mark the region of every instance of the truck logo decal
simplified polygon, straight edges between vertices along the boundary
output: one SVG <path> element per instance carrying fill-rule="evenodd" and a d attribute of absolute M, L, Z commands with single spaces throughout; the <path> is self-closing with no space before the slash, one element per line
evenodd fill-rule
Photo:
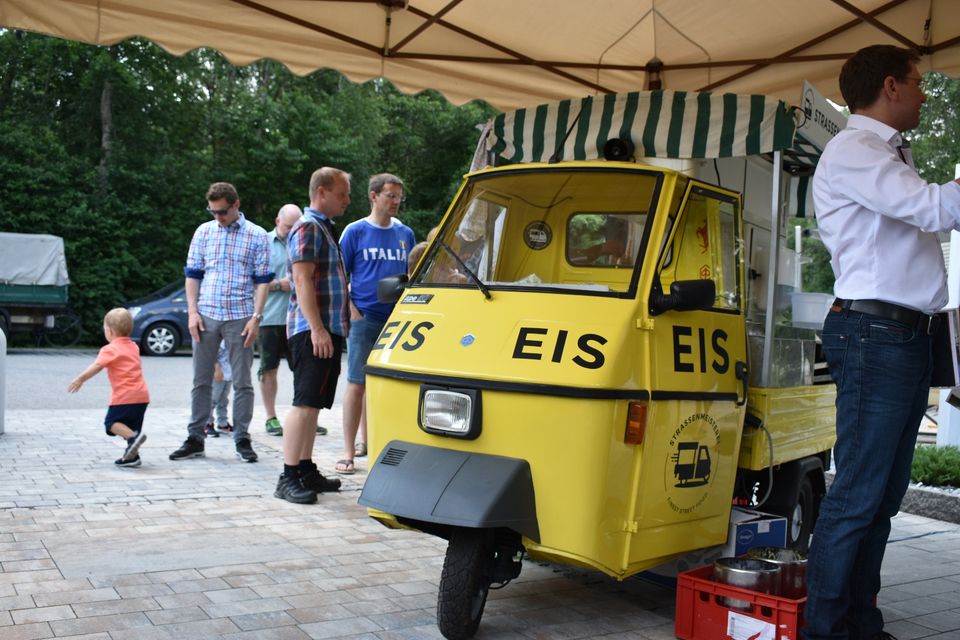
<path fill-rule="evenodd" d="M 600 369 L 605 363 L 605 354 L 599 349 L 609 341 L 605 337 L 592 333 L 585 333 L 576 338 L 574 347 L 569 346 L 567 342 L 574 342 L 567 330 L 555 330 L 539 327 L 519 327 L 512 357 L 513 359 L 542 360 L 546 357 L 550 362 L 559 363 L 563 361 L 566 353 L 576 352 L 569 360 L 586 369 Z"/>
<path fill-rule="evenodd" d="M 431 301 L 433 294 L 406 294 L 399 304 L 427 304 Z"/>
<path fill-rule="evenodd" d="M 465 334 L 460 341 L 461 346 L 468 347 L 475 343 L 476 337 L 472 334 Z"/>
<path fill-rule="evenodd" d="M 681 514 L 694 512 L 707 500 L 715 477 L 716 456 L 719 450 L 720 436 L 719 426 L 714 418 L 707 413 L 699 412 L 691 415 L 681 422 L 672 435 L 668 443 L 668 451 L 664 466 L 664 486 L 667 502 L 674 511 Z"/>
<path fill-rule="evenodd" d="M 528 224 L 524 229 L 523 236 L 525 243 L 530 249 L 537 250 L 541 250 L 549 245 L 552 239 L 552 232 L 551 228 L 547 223 L 540 221 L 535 221 Z"/>
<path fill-rule="evenodd" d="M 708 447 L 700 444 L 698 440 L 694 442 L 678 442 L 676 451 L 671 457 L 674 463 L 674 475 L 679 481 L 673 486 L 681 488 L 702 486 L 709 482 L 711 467 L 711 460 Z"/>

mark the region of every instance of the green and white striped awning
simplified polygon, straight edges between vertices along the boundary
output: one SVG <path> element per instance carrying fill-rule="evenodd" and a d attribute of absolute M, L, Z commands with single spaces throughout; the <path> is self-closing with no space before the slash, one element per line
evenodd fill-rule
<path fill-rule="evenodd" d="M 589 160 L 603 158 L 603 147 L 610 138 L 629 139 L 635 146 L 635 157 L 682 158 L 710 158 L 746 156 L 787 149 L 792 146 L 796 126 L 792 108 L 780 100 L 758 95 L 718 94 L 664 90 L 613 94 L 550 103 L 500 114 L 495 119 L 488 141 L 489 149 L 509 162 L 527 162 L 548 161 L 572 128 L 556 158 L 562 160 Z"/>

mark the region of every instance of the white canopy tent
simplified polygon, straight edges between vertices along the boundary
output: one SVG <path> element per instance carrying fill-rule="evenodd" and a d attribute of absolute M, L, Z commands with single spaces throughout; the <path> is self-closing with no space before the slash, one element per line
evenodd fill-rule
<path fill-rule="evenodd" d="M 921 70 L 960 75 L 960 8 L 955 0 L 812 0 L 803 3 L 770 0 L 161 0 L 0 0 L 0 26 L 33 31 L 93 44 L 108 45 L 140 35 L 179 55 L 198 47 L 215 47 L 234 63 L 246 64 L 264 57 L 276 59 L 302 75 L 321 68 L 334 68 L 356 82 L 384 76 L 406 93 L 435 88 L 456 104 L 480 97 L 502 110 L 585 95 L 656 89 L 771 95 L 796 104 L 803 78 L 811 81 L 831 99 L 840 100 L 836 79 L 841 62 L 860 46 L 887 42 L 922 52 Z"/>

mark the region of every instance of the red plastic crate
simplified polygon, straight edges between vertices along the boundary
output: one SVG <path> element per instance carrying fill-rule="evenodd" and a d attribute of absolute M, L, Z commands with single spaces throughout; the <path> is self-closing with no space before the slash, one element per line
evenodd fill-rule
<path fill-rule="evenodd" d="M 679 574 L 677 580 L 677 593 L 675 623 L 675 636 L 684 640 L 799 640 L 799 630 L 803 625 L 803 609 L 807 598 L 791 599 L 747 590 L 713 581 L 713 566 L 709 565 Z M 727 597 L 750 603 L 750 611 L 740 611 L 720 603 Z"/>

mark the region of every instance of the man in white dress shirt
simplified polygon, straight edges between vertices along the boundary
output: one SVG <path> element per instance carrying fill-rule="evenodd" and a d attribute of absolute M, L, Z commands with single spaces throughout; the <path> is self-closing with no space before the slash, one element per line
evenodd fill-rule
<path fill-rule="evenodd" d="M 935 314 L 947 301 L 945 268 L 937 232 L 960 228 L 960 183 L 930 184 L 919 177 L 901 133 L 917 127 L 925 97 L 916 53 L 884 44 L 859 50 L 845 63 L 839 78 L 841 92 L 852 113 L 847 126 L 826 146 L 814 177 L 813 194 L 820 235 L 831 256 L 837 298 L 823 325 L 823 349 L 837 388 L 837 440 L 834 450 L 836 478 L 821 504 L 808 559 L 808 598 L 802 635 L 807 639 L 891 639 L 874 599 L 880 589 L 880 570 L 891 523 L 908 485 L 917 432 L 927 403 L 931 370 L 931 334 L 936 328 Z"/>

